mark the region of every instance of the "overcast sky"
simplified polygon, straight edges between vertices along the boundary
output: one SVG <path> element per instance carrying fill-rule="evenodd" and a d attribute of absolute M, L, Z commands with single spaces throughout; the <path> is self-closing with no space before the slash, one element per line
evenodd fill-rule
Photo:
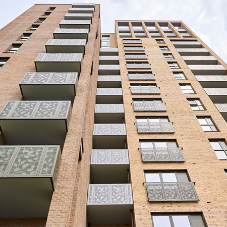
<path fill-rule="evenodd" d="M 98 0 L 94 1 L 86 0 L 84 1 L 54 0 L 0 0 L 1 5 L 0 10 L 1 19 L 0 22 L 0 29 L 22 13 L 34 4 L 58 4 L 67 3 L 71 4 L 75 2 L 89 2 L 101 4 L 101 32 L 114 32 L 114 21 L 117 20 L 182 20 L 187 25 L 212 49 L 227 63 L 227 0 Z"/>

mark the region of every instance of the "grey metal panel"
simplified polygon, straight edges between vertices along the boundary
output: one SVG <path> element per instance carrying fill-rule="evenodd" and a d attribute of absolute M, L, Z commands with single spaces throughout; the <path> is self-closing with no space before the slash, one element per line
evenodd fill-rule
<path fill-rule="evenodd" d="M 174 133 L 174 130 L 171 122 L 159 122 L 155 123 L 151 122 L 147 123 L 137 122 L 137 129 L 138 133 Z"/>
<path fill-rule="evenodd" d="M 207 49 L 203 48 L 177 48 L 175 49 L 179 52 L 209 52 Z"/>
<path fill-rule="evenodd" d="M 66 12 L 65 17 L 93 17 L 93 13 L 67 13 Z"/>
<path fill-rule="evenodd" d="M 126 129 L 125 124 L 94 124 L 93 131 L 93 135 L 126 135 Z"/>
<path fill-rule="evenodd" d="M 124 113 L 124 105 L 122 104 L 96 104 L 95 107 L 95 113 Z"/>
<path fill-rule="evenodd" d="M 119 36 L 122 37 L 131 37 L 131 33 L 119 33 Z"/>
<path fill-rule="evenodd" d="M 208 75 L 198 75 L 194 76 L 196 77 L 198 81 L 227 81 L 227 76 L 217 75 L 210 76 Z"/>
<path fill-rule="evenodd" d="M 35 58 L 35 63 L 38 62 L 81 62 L 83 57 L 83 54 L 81 53 L 40 53 L 36 59 Z"/>
<path fill-rule="evenodd" d="M 205 227 L 205 225 L 203 219 L 201 215 L 191 214 L 190 213 L 189 219 L 192 226 L 193 227 Z"/>
<path fill-rule="evenodd" d="M 166 29 L 162 28 L 163 31 L 167 32 L 167 31 L 171 32 L 172 30 L 173 29 L 168 29 L 164 28 Z"/>
<path fill-rule="evenodd" d="M 62 21 L 58 24 L 61 26 L 62 25 L 90 25 L 91 24 L 91 20 L 61 20 Z"/>
<path fill-rule="evenodd" d="M 3 109 L 0 113 L 0 119 L 67 119 L 71 105 L 71 101 L 8 101 L 4 108 Z"/>
<path fill-rule="evenodd" d="M 174 33 L 165 33 L 166 36 L 170 36 L 175 37 L 177 35 Z"/>
<path fill-rule="evenodd" d="M 128 69 L 151 69 L 151 67 L 149 63 L 147 64 L 129 64 L 127 63 L 126 65 Z"/>
<path fill-rule="evenodd" d="M 119 60 L 119 56 L 99 56 L 99 60 Z"/>
<path fill-rule="evenodd" d="M 97 95 L 122 95 L 122 88 L 97 88 L 96 96 Z"/>
<path fill-rule="evenodd" d="M 73 3 L 72 6 L 74 8 L 92 8 L 90 7 L 95 8 L 95 3 Z"/>
<path fill-rule="evenodd" d="M 91 160 L 90 164 L 92 165 L 93 164 L 129 164 L 129 162 L 128 149 L 93 149 L 91 153 Z"/>
<path fill-rule="evenodd" d="M 100 75 L 99 77 L 98 75 L 98 80 L 96 81 L 121 81 L 121 76 L 119 75 Z"/>
<path fill-rule="evenodd" d="M 144 148 L 139 150 L 141 150 L 141 153 L 143 162 L 183 162 L 185 161 L 181 150 L 180 148 L 166 148 L 168 149 L 161 148 L 163 149 L 159 148 L 154 149 L 152 148 Z"/>
<path fill-rule="evenodd" d="M 193 184 L 192 182 L 188 182 L 186 183 L 146 183 L 147 190 L 148 196 L 148 200 L 152 202 L 159 201 L 197 201 L 199 200 Z"/>
<path fill-rule="evenodd" d="M 183 32 L 187 30 L 184 29 L 176 29 L 180 32 Z"/>
<path fill-rule="evenodd" d="M 141 60 L 147 59 L 147 55 L 138 55 L 134 54 L 136 55 L 125 55 L 125 58 L 128 59 L 143 59 Z"/>
<path fill-rule="evenodd" d="M 215 104 L 215 105 L 219 112 L 224 113 L 226 113 L 227 111 L 227 103 L 218 103 L 220 104 Z"/>
<path fill-rule="evenodd" d="M 150 31 L 157 31 L 159 30 L 155 28 L 151 28 L 147 27 L 147 30 Z"/>
<path fill-rule="evenodd" d="M 118 48 L 100 48 L 100 52 L 118 52 Z"/>
<path fill-rule="evenodd" d="M 120 66 L 118 65 L 99 65 L 98 70 L 120 70 Z"/>
<path fill-rule="evenodd" d="M 160 91 L 158 87 L 142 87 L 144 86 L 135 87 L 131 86 L 130 89 L 131 87 L 131 94 L 160 94 Z"/>
<path fill-rule="evenodd" d="M 148 36 L 144 33 L 135 33 L 135 36 L 138 37 L 146 37 Z"/>
<path fill-rule="evenodd" d="M 172 44 L 175 45 L 190 45 L 188 46 L 192 45 L 196 45 L 201 46 L 201 43 L 197 41 L 172 41 Z"/>
<path fill-rule="evenodd" d="M 50 45 L 51 46 L 62 46 L 60 45 L 67 46 L 85 46 L 86 44 L 86 39 L 49 39 L 46 44 L 46 46 Z"/>
<path fill-rule="evenodd" d="M 142 44 L 142 42 L 139 38 L 139 40 L 131 39 L 129 40 L 123 40 L 123 44 Z"/>
<path fill-rule="evenodd" d="M 134 111 L 166 111 L 166 108 L 164 103 L 145 103 L 147 102 L 139 103 L 133 102 Z"/>
<path fill-rule="evenodd" d="M 151 81 L 155 80 L 154 74 L 130 74 L 132 73 L 128 74 L 129 79 L 130 81 L 137 80 L 151 80 Z"/>
<path fill-rule="evenodd" d="M 161 34 L 159 33 L 150 33 L 151 37 L 154 37 L 152 36 L 157 37 L 161 37 Z"/>
<path fill-rule="evenodd" d="M 133 204 L 132 191 L 131 184 L 90 184 L 88 190 L 88 196 L 87 205 L 120 205 Z"/>
<path fill-rule="evenodd" d="M 208 96 L 209 95 L 227 95 L 227 88 L 204 88 L 204 89 Z"/>
<path fill-rule="evenodd" d="M 76 33 L 80 34 L 83 33 L 81 34 L 85 33 L 83 34 L 88 34 L 89 33 L 89 29 L 68 29 L 59 28 L 55 29 L 54 33 L 60 33 L 58 34 L 65 33 L 73 33 L 78 34 Z"/>
<path fill-rule="evenodd" d="M 86 12 L 94 12 L 94 8 L 69 8 L 68 12 L 71 13 Z"/>
<path fill-rule="evenodd" d="M 144 47 L 140 46 L 142 47 L 126 47 L 125 45 L 124 50 L 125 51 L 144 51 L 145 50 Z"/>
<path fill-rule="evenodd" d="M 183 37 L 188 36 L 186 37 L 191 37 L 191 34 L 187 33 L 182 33 L 181 34 Z"/>
<path fill-rule="evenodd" d="M 181 57 L 185 60 L 218 60 L 213 56 L 183 56 Z"/>
<path fill-rule="evenodd" d="M 188 65 L 188 67 L 192 70 L 227 70 L 223 65 Z"/>

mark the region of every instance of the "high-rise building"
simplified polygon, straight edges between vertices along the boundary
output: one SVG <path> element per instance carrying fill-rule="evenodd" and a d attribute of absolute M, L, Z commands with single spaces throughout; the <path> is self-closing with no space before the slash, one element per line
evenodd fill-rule
<path fill-rule="evenodd" d="M 181 21 L 115 21 L 115 33 L 100 33 L 100 5 L 87 3 L 71 4 L 37 4 L 30 8 L 0 31 L 0 206 L 0 226 L 25 227 L 54 227 L 58 226 L 83 227 L 87 226 L 176 227 L 223 227 L 227 225 L 227 172 L 227 65 L 188 27 Z"/>

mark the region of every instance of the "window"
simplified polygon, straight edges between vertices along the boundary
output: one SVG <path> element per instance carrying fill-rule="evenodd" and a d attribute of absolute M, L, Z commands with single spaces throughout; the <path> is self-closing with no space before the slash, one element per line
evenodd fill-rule
<path fill-rule="evenodd" d="M 194 110 L 204 110 L 204 108 L 201 102 L 200 103 L 200 99 L 188 99 L 188 101 L 193 111 Z"/>
<path fill-rule="evenodd" d="M 52 11 L 57 7 L 51 7 L 47 10 Z"/>
<path fill-rule="evenodd" d="M 226 160 L 227 158 L 227 146 L 225 140 L 210 140 L 210 143 L 219 160 Z"/>
<path fill-rule="evenodd" d="M 155 41 L 159 44 L 165 44 L 164 40 L 160 39 L 158 39 Z"/>
<path fill-rule="evenodd" d="M 39 26 L 40 25 L 32 25 L 29 30 L 36 30 Z"/>
<path fill-rule="evenodd" d="M 189 84 L 180 84 L 181 89 L 184 94 L 193 93 L 195 93 L 191 85 Z"/>
<path fill-rule="evenodd" d="M 40 18 L 35 22 L 37 23 L 41 23 L 47 18 Z"/>
<path fill-rule="evenodd" d="M 2 68 L 4 64 L 8 61 L 9 58 L 0 57 L 0 68 Z"/>
<path fill-rule="evenodd" d="M 156 213 L 152 213 L 151 215 L 152 217 L 153 227 L 205 227 L 204 221 L 202 216 L 201 214 L 193 213 L 189 214 L 185 213 L 175 213 L 177 214 L 171 213 L 172 214 L 166 213 L 160 214 Z"/>
<path fill-rule="evenodd" d="M 110 48 L 110 36 L 108 35 L 104 35 L 103 34 L 102 38 L 101 42 L 102 40 L 101 47 L 104 48 Z"/>
<path fill-rule="evenodd" d="M 19 40 L 25 41 L 30 37 L 31 33 L 23 33 L 23 35 L 21 36 Z"/>
<path fill-rule="evenodd" d="M 168 62 L 169 67 L 172 69 L 172 68 L 177 69 L 175 68 L 180 68 L 177 62 Z"/>
<path fill-rule="evenodd" d="M 168 54 L 163 54 L 164 58 L 167 59 L 174 59 L 173 55 L 170 53 L 166 53 Z"/>
<path fill-rule="evenodd" d="M 214 124 L 210 117 L 197 117 L 198 120 L 204 132 L 205 131 L 217 131 L 217 129 Z"/>
<path fill-rule="evenodd" d="M 161 51 L 169 51 L 168 47 L 166 46 L 161 46 L 159 47 Z"/>
<path fill-rule="evenodd" d="M 52 13 L 50 12 L 43 12 L 45 13 L 41 16 L 48 16 Z"/>
<path fill-rule="evenodd" d="M 15 53 L 19 48 L 22 44 L 12 44 L 12 46 L 5 52 L 11 53 Z"/>
<path fill-rule="evenodd" d="M 186 78 L 183 72 L 173 72 L 174 75 L 177 80 L 186 80 Z"/>

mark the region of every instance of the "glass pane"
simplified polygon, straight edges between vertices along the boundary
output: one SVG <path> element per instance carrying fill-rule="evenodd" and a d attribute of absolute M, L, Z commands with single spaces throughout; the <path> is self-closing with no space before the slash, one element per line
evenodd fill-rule
<path fill-rule="evenodd" d="M 198 119 L 199 123 L 202 125 L 206 125 L 207 123 L 205 119 L 199 118 Z"/>
<path fill-rule="evenodd" d="M 146 118 L 142 119 L 138 118 L 140 119 L 136 119 L 137 122 L 140 122 L 147 123 L 147 119 Z"/>
<path fill-rule="evenodd" d="M 213 130 L 209 127 L 211 126 L 201 126 L 204 131 L 211 131 Z"/>
<path fill-rule="evenodd" d="M 146 182 L 160 182 L 160 178 L 159 173 L 146 173 L 145 176 Z"/>
<path fill-rule="evenodd" d="M 191 227 L 188 217 L 189 216 L 172 216 L 174 224 L 174 227 Z"/>
<path fill-rule="evenodd" d="M 214 150 L 222 150 L 222 148 L 219 143 L 220 142 L 210 142 L 211 145 Z"/>
<path fill-rule="evenodd" d="M 152 142 L 140 142 L 140 148 L 153 148 L 153 146 Z"/>
<path fill-rule="evenodd" d="M 227 159 L 227 157 L 224 151 L 215 151 L 216 155 L 217 155 L 218 159 Z"/>
<path fill-rule="evenodd" d="M 199 110 L 199 107 L 197 106 L 191 106 L 192 110 Z"/>
<path fill-rule="evenodd" d="M 153 118 L 148 120 L 150 121 L 148 122 L 159 122 L 159 121 L 158 117 L 157 119 Z"/>
<path fill-rule="evenodd" d="M 154 142 L 156 148 L 167 148 L 167 146 L 166 142 Z"/>
<path fill-rule="evenodd" d="M 169 216 L 153 216 L 153 223 L 154 227 L 171 227 L 170 220 L 169 221 Z"/>
<path fill-rule="evenodd" d="M 176 176 L 175 173 L 162 173 L 163 181 L 164 182 L 177 182 Z"/>

